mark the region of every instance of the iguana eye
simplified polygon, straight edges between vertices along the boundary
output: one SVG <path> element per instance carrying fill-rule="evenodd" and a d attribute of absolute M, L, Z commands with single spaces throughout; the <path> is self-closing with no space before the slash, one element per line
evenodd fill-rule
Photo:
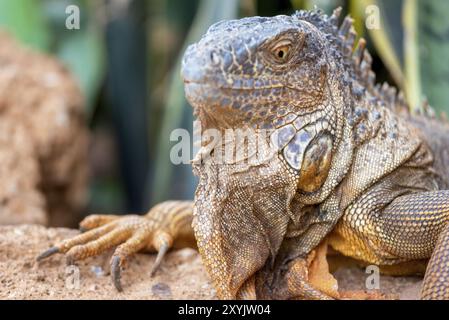
<path fill-rule="evenodd" d="M 292 43 L 284 41 L 286 42 L 280 43 L 272 49 L 273 57 L 274 55 L 275 60 L 281 63 L 283 63 L 287 61 L 290 55 L 291 48 L 291 44 Z"/>
<path fill-rule="evenodd" d="M 278 59 L 283 60 L 287 57 L 289 51 L 289 47 L 281 47 L 276 49 L 275 54 L 276 55 Z"/>

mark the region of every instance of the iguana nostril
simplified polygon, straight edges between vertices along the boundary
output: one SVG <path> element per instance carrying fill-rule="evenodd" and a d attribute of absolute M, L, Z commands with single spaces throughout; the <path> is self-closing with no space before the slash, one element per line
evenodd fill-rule
<path fill-rule="evenodd" d="M 214 51 L 211 51 L 210 54 L 210 59 L 212 64 L 215 65 L 219 65 L 220 63 L 220 58 L 218 54 Z"/>

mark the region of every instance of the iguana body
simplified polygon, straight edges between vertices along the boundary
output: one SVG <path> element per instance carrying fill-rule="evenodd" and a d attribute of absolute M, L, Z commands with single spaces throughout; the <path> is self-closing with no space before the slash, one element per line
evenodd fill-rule
<path fill-rule="evenodd" d="M 187 96 L 204 128 L 224 129 L 245 127 L 271 130 L 271 137 L 267 142 L 275 152 L 273 157 L 249 161 L 254 156 L 246 152 L 243 161 L 219 162 L 215 156 L 224 147 L 221 143 L 208 150 L 205 145 L 193 167 L 200 180 L 194 202 L 167 202 L 155 207 L 144 217 L 90 216 L 80 225 L 92 230 L 55 246 L 39 258 L 58 252 L 67 253 L 70 260 L 86 258 L 115 245 L 119 245 L 112 259 L 112 277 L 120 290 L 120 267 L 129 255 L 144 249 L 157 249 L 160 259 L 170 246 L 192 240 L 192 224 L 197 246 L 220 298 L 308 298 L 321 299 L 343 297 L 330 286 L 313 280 L 311 255 L 326 241 L 337 251 L 370 264 L 380 265 L 390 273 L 405 274 L 418 272 L 430 257 L 422 293 L 422 298 L 449 298 L 449 190 L 449 154 L 449 127 L 427 116 L 412 116 L 401 96 L 388 86 L 375 86 L 370 57 L 361 39 L 354 51 L 355 34 L 349 17 L 338 27 L 339 9 L 331 17 L 315 12 L 300 11 L 293 15 L 269 18 L 255 17 L 216 23 L 198 43 L 188 48 L 183 61 L 183 74 Z"/>

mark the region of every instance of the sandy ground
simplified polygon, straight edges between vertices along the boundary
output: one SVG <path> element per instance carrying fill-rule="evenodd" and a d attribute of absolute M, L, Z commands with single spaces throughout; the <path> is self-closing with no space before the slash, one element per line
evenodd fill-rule
<path fill-rule="evenodd" d="M 35 257 L 54 243 L 78 233 L 74 230 L 64 229 L 48 229 L 40 226 L 30 225 L 0 227 L 0 299 L 216 299 L 215 292 L 209 281 L 199 255 L 193 249 L 185 249 L 169 253 L 161 268 L 153 278 L 148 275 L 155 256 L 147 254 L 140 254 L 131 260 L 123 274 L 122 281 L 124 293 L 117 293 L 110 280 L 108 268 L 109 258 L 111 253 L 77 263 L 77 267 L 67 267 L 63 255 L 57 255 L 39 263 L 35 262 Z M 416 299 L 419 295 L 421 279 L 413 277 L 392 277 L 382 276 L 380 280 L 380 288 L 383 293 L 392 293 L 403 299 Z M 363 270 L 354 267 L 338 269 L 335 273 L 341 289 L 359 290 L 365 287 L 366 275 Z M 79 274 L 79 282 L 75 281 Z"/>

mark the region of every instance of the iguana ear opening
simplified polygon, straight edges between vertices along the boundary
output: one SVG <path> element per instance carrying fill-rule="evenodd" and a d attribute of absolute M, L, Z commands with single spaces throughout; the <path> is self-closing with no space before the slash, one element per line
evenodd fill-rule
<path fill-rule="evenodd" d="M 329 133 L 325 132 L 315 138 L 308 146 L 304 154 L 304 156 L 299 174 L 298 185 L 299 190 L 307 192 L 314 192 L 321 188 L 327 178 L 332 160 L 332 151 L 333 141 L 332 137 Z"/>

